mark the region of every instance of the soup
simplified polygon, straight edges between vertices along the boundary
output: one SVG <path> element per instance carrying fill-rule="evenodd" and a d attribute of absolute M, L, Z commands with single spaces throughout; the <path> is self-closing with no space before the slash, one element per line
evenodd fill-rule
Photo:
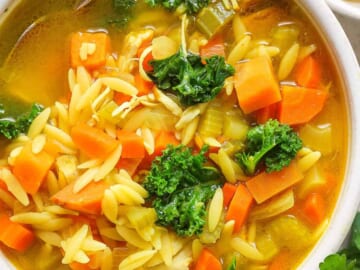
<path fill-rule="evenodd" d="M 181 4 L 156 1 L 24 1 L 18 2 L 3 16 L 0 31 L 1 94 L 0 225 L 1 250 L 17 269 L 123 269 L 295 269 L 306 257 L 327 228 L 343 181 L 346 160 L 348 123 L 344 95 L 325 47 L 321 39 L 301 9 L 291 1 L 251 0 L 238 3 L 234 1 L 188 2 Z"/>

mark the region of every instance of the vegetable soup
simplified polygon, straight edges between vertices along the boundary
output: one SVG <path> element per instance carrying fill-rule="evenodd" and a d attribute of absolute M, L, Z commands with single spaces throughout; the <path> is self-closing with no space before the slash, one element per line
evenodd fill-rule
<path fill-rule="evenodd" d="M 343 181 L 347 152 L 348 119 L 344 94 L 339 85 L 335 69 L 321 38 L 300 7 L 292 1 L 276 0 L 169 1 L 165 0 L 62 0 L 17 0 L 2 16 L 0 26 L 0 134 L 0 249 L 18 270 L 70 269 L 74 270 L 187 269 L 237 270 L 242 269 L 296 269 L 309 253 L 328 226 Z"/>

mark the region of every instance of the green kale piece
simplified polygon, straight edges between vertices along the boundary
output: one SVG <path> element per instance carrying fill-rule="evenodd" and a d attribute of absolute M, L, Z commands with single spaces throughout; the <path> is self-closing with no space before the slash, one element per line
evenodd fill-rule
<path fill-rule="evenodd" d="M 228 270 L 236 270 L 237 262 L 236 257 L 233 257 L 233 258 L 227 269 Z"/>
<path fill-rule="evenodd" d="M 360 213 L 357 213 L 353 222 L 350 235 L 350 240 L 347 247 L 337 253 L 329 255 L 324 259 L 324 261 L 319 264 L 319 269 L 322 270 L 360 270 L 360 248 L 359 244 L 360 236 Z"/>
<path fill-rule="evenodd" d="M 187 54 L 182 50 L 166 59 L 158 60 L 154 60 L 150 62 L 154 71 L 147 73 L 160 90 L 174 92 L 179 98 L 181 103 L 186 106 L 207 102 L 215 98 L 224 86 L 224 82 L 226 78 L 234 74 L 234 68 L 230 65 L 225 63 L 224 57 L 220 56 L 215 56 L 205 59 L 205 65 L 202 61 L 201 56 L 189 53 Z"/>
<path fill-rule="evenodd" d="M 20 135 L 22 133 L 26 133 L 32 122 L 43 109 L 43 106 L 38 104 L 33 104 L 29 113 L 20 116 L 16 119 L 15 119 L 8 117 L 4 117 L 0 119 L 0 134 L 1 134 L 5 137 L 10 140 L 14 139 Z M 2 114 L 4 113 L 3 109 L 2 111 L 1 109 Z"/>
<path fill-rule="evenodd" d="M 205 222 L 206 204 L 214 194 L 216 189 L 220 186 L 220 173 L 216 168 L 204 165 L 206 161 L 205 154 L 209 148 L 204 146 L 197 155 L 193 155 L 190 148 L 182 145 L 176 146 L 169 145 L 163 152 L 161 156 L 157 157 L 152 164 L 151 169 L 144 182 L 145 189 L 149 192 L 152 205 L 155 209 L 158 217 L 157 224 L 170 227 L 180 236 L 189 236 L 201 234 Z"/>
<path fill-rule="evenodd" d="M 115 9 L 122 10 L 128 10 L 132 8 L 136 3 L 136 0 L 113 0 L 113 6 Z"/>
<path fill-rule="evenodd" d="M 133 9 L 137 2 L 137 0 L 113 0 L 112 5 L 113 3 L 113 8 L 115 12 L 116 16 L 111 17 L 107 19 L 107 23 L 113 26 L 121 28 L 122 27 L 126 26 L 128 22 L 129 22 L 133 15 Z"/>
<path fill-rule="evenodd" d="M 246 174 L 251 175 L 255 174 L 260 163 L 264 163 L 267 173 L 279 171 L 284 167 L 288 166 L 297 153 L 302 147 L 302 142 L 298 135 L 289 125 L 281 124 L 276 120 L 270 119 L 265 124 L 256 126 L 250 129 L 247 134 L 244 151 L 235 154 L 235 158 L 244 170 Z"/>
<path fill-rule="evenodd" d="M 171 11 L 175 11 L 179 6 L 183 6 L 184 7 L 187 14 L 194 14 L 200 11 L 202 8 L 207 6 L 210 2 L 210 0 L 145 0 L 145 2 L 149 5 L 153 7 L 158 6 L 162 6 L 168 10 Z"/>

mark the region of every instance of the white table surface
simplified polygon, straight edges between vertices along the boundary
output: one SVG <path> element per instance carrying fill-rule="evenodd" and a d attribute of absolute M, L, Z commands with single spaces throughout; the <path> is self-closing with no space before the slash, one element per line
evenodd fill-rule
<path fill-rule="evenodd" d="M 339 14 L 334 13 L 340 22 L 344 29 L 354 49 L 357 56 L 358 61 L 360 64 L 360 20 L 353 19 Z"/>

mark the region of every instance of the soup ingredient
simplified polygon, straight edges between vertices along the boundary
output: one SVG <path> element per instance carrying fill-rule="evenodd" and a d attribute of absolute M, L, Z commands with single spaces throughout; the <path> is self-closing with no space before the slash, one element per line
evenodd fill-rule
<path fill-rule="evenodd" d="M 302 60 L 298 65 L 296 68 L 295 75 L 295 81 L 296 81 L 298 85 L 305 87 L 314 88 L 318 88 L 320 84 L 321 80 L 321 71 L 319 63 L 316 61 L 314 57 L 310 55 Z"/>
<path fill-rule="evenodd" d="M 0 107 L 0 134 L 1 134 L 5 137 L 10 140 L 14 139 L 20 135 L 21 133 L 25 134 L 28 130 L 32 122 L 43 109 L 43 106 L 39 104 L 33 104 L 29 113 L 19 116 L 17 119 L 13 119 L 9 117 L 4 117 L 5 111 Z"/>
<path fill-rule="evenodd" d="M 285 190 L 293 185 L 302 179 L 303 179 L 303 175 L 301 171 L 298 167 L 294 161 L 288 167 L 284 167 L 281 171 L 272 173 L 262 172 L 246 182 L 246 185 L 252 195 L 255 199 L 257 203 L 261 203 L 269 199 L 275 195 Z"/>
<path fill-rule="evenodd" d="M 220 35 L 216 35 L 205 44 L 207 45 L 202 46 L 200 49 L 200 55 L 202 59 L 204 59 L 217 55 L 225 57 L 225 45 L 223 39 L 224 38 Z"/>
<path fill-rule="evenodd" d="M 236 64 L 236 70 L 234 78 L 234 83 L 240 108 L 247 114 L 255 111 L 280 101 L 281 100 L 281 96 L 278 82 L 274 74 L 272 63 L 268 57 L 263 56 L 250 60 L 247 62 Z"/>
<path fill-rule="evenodd" d="M 201 234 L 205 222 L 206 204 L 213 196 L 216 190 L 220 185 L 220 173 L 216 168 L 204 166 L 206 159 L 205 154 L 208 150 L 207 146 L 203 147 L 198 154 L 193 155 L 190 148 L 182 145 L 176 146 L 168 145 L 161 155 L 155 159 L 151 166 L 151 169 L 144 182 L 145 189 L 149 192 L 151 199 L 153 198 L 152 205 L 156 210 L 158 218 L 157 223 L 163 226 L 168 226 L 173 228 L 179 236 L 189 236 Z"/>
<path fill-rule="evenodd" d="M 234 73 L 233 67 L 225 63 L 224 57 L 218 56 L 213 56 L 204 60 L 205 64 L 202 61 L 200 56 L 189 53 L 187 54 L 182 48 L 180 51 L 166 59 L 158 60 L 154 60 L 149 63 L 153 66 L 153 71 L 148 73 L 149 77 L 154 81 L 158 88 L 164 91 L 173 91 L 179 98 L 181 103 L 186 106 L 207 102 L 215 98 L 215 97 L 221 90 L 223 88 L 225 79 Z"/>
<path fill-rule="evenodd" d="M 320 194 L 322 193 L 315 193 L 315 192 L 308 195 L 305 200 L 303 208 L 303 211 L 308 220 L 313 224 L 316 225 L 320 224 L 324 219 L 326 215 L 326 203 L 324 197 Z"/>
<path fill-rule="evenodd" d="M 21 252 L 25 251 L 33 242 L 35 238 L 35 236 L 33 232 L 22 225 L 15 222 L 11 221 L 8 215 L 2 214 L 0 217 L 1 230 L 0 233 L 0 241 L 7 246 Z"/>
<path fill-rule="evenodd" d="M 278 118 L 281 123 L 290 125 L 294 125 L 303 124 L 308 122 L 316 116 L 323 108 L 327 99 L 328 95 L 327 91 L 310 88 L 291 86 L 286 85 L 282 87 L 281 94 L 282 92 L 282 99 L 279 104 L 278 111 Z"/>
<path fill-rule="evenodd" d="M 231 262 L 228 267 L 227 270 L 236 270 L 237 262 L 236 257 L 233 257 L 232 261 L 231 259 Z"/>
<path fill-rule="evenodd" d="M 209 269 L 216 270 L 222 270 L 222 266 L 218 258 L 216 258 L 214 254 L 210 251 L 208 249 L 204 248 L 201 252 L 195 267 L 194 269 L 197 270 L 205 270 Z"/>
<path fill-rule="evenodd" d="M 267 174 L 268 173 L 276 171 L 281 171 L 284 167 L 288 166 L 297 153 L 302 147 L 302 141 L 292 128 L 287 125 L 281 124 L 276 120 L 270 119 L 264 124 L 258 125 L 250 129 L 247 134 L 244 151 L 235 154 L 236 159 L 247 175 L 254 175 L 259 165 L 263 163 L 265 165 Z"/>
<path fill-rule="evenodd" d="M 199 30 L 210 38 L 220 31 L 226 24 L 228 24 L 235 14 L 234 10 L 230 8 L 225 8 L 223 1 L 216 1 L 218 2 L 210 5 L 210 6 L 203 8 L 196 18 L 196 25 Z"/>
<path fill-rule="evenodd" d="M 19 181 L 22 186 L 27 193 L 31 194 L 35 194 L 39 189 L 52 165 L 54 163 L 55 157 L 44 150 L 38 153 L 34 153 L 33 150 L 32 143 L 27 143 L 23 148 L 20 153 L 16 158 L 14 162 L 13 169 L 13 173 Z"/>
<path fill-rule="evenodd" d="M 173 11 L 179 8 L 181 11 L 185 11 L 188 14 L 194 14 L 198 12 L 204 7 L 208 5 L 210 1 L 208 0 L 145 0 L 146 3 L 153 7 L 158 6 L 162 6 L 167 9 L 171 11 Z"/>
<path fill-rule="evenodd" d="M 225 183 L 222 189 L 224 198 L 223 202 L 225 207 L 228 207 L 237 189 L 238 188 L 234 185 L 229 183 Z"/>
<path fill-rule="evenodd" d="M 118 140 L 121 143 L 122 147 L 121 157 L 124 158 L 144 158 L 145 154 L 144 140 L 134 132 L 129 132 L 122 130 L 118 130 L 117 134 Z"/>
<path fill-rule="evenodd" d="M 360 265 L 360 212 L 358 212 L 355 217 L 352 226 L 350 234 L 350 239 L 346 247 L 338 252 L 334 254 L 329 255 L 325 258 L 323 262 L 319 264 L 320 270 L 354 270 L 359 269 Z"/>
<path fill-rule="evenodd" d="M 74 142 L 80 150 L 90 157 L 104 159 L 118 146 L 119 142 L 103 131 L 95 127 L 91 127 L 85 124 L 80 124 L 73 127 L 71 130 L 70 134 Z"/>
<path fill-rule="evenodd" d="M 240 184 L 237 187 L 235 194 L 230 203 L 226 216 L 226 221 L 233 220 L 235 221 L 234 230 L 235 233 L 241 232 L 240 231 L 248 216 L 251 208 L 253 204 L 254 200 L 252 196 L 244 185 Z"/>
<path fill-rule="evenodd" d="M 99 215 L 101 212 L 101 205 L 102 199 L 104 195 L 105 190 L 108 188 L 108 184 L 104 181 L 99 181 L 97 182 L 93 181 L 87 185 L 81 190 L 78 192 L 74 192 L 74 187 L 77 181 L 73 181 L 55 194 L 51 198 L 52 201 L 57 204 L 66 208 L 84 213 L 91 214 Z"/>
<path fill-rule="evenodd" d="M 110 39 L 108 35 L 103 32 L 89 33 L 77 32 L 72 35 L 71 40 L 71 65 L 74 67 L 83 66 L 90 69 L 94 69 L 98 68 L 102 66 L 106 63 L 106 59 L 110 51 Z"/>

